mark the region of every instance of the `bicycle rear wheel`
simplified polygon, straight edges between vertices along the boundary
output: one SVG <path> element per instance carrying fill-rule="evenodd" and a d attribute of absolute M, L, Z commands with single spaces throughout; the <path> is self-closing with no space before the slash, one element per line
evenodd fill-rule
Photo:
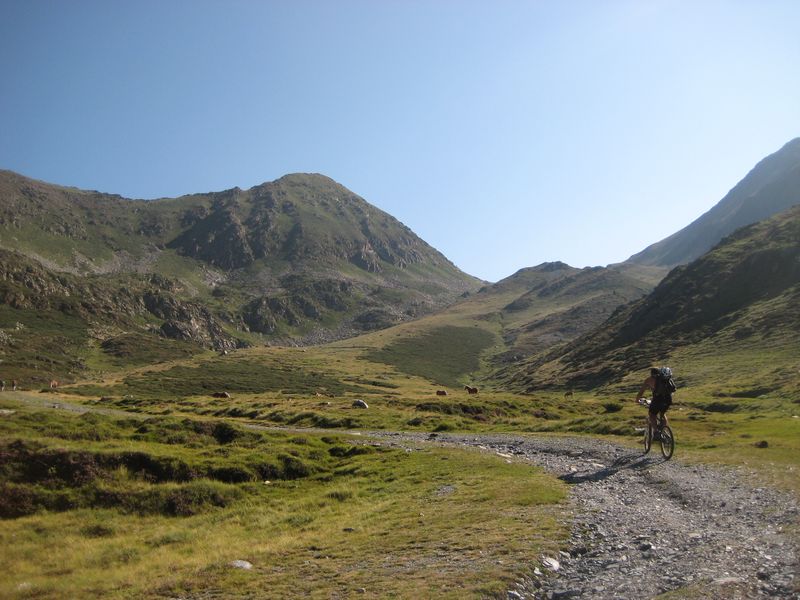
<path fill-rule="evenodd" d="M 660 437 L 661 449 L 662 454 L 667 460 L 671 458 L 673 454 L 675 444 L 673 434 L 669 426 L 664 425 L 662 429 Z"/>
<path fill-rule="evenodd" d="M 650 451 L 652 442 L 653 432 L 652 428 L 649 423 L 645 429 L 643 442 L 644 444 L 644 454 L 646 454 Z"/>

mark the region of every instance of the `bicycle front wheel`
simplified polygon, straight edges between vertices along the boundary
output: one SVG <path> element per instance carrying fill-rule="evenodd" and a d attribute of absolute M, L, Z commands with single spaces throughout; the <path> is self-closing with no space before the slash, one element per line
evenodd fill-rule
<path fill-rule="evenodd" d="M 673 454 L 675 445 L 673 434 L 669 426 L 665 425 L 662 429 L 660 437 L 661 449 L 662 454 L 666 460 L 671 458 Z"/>

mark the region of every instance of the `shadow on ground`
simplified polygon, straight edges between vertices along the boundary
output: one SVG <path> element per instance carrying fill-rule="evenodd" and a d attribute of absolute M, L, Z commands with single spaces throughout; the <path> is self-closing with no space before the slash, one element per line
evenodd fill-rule
<path fill-rule="evenodd" d="M 611 465 L 603 467 L 593 472 L 579 472 L 569 473 L 561 476 L 558 478 L 569 484 L 578 484 L 586 482 L 598 482 L 610 477 L 623 470 L 646 470 L 663 463 L 666 462 L 666 459 L 638 454 L 631 454 L 616 459 Z"/>

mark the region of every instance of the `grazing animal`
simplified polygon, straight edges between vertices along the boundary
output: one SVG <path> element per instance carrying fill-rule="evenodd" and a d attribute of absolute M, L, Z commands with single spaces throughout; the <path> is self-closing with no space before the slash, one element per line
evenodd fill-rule
<path fill-rule="evenodd" d="M 18 384 L 17 380 L 12 380 L 12 391 L 16 391 L 17 389 Z"/>
<path fill-rule="evenodd" d="M 436 393 L 437 396 L 447 396 L 447 391 L 445 390 L 437 390 Z"/>
<path fill-rule="evenodd" d="M 570 389 L 570 391 L 567 391 L 564 395 L 564 399 L 571 398 L 575 395 L 573 393 Z"/>
<path fill-rule="evenodd" d="M 59 381 L 55 380 L 51 380 L 49 385 L 50 389 L 54 389 L 58 388 L 60 384 Z"/>
<path fill-rule="evenodd" d="M 470 395 L 479 393 L 478 392 L 478 388 L 476 387 L 471 387 L 465 384 L 464 388 Z"/>
<path fill-rule="evenodd" d="M 231 398 L 231 395 L 227 392 L 222 391 L 224 392 L 216 392 L 212 394 L 212 397 L 217 398 Z"/>

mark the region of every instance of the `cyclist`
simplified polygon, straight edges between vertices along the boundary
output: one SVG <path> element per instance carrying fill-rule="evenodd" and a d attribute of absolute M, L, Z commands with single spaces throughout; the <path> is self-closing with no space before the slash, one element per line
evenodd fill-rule
<path fill-rule="evenodd" d="M 660 368 L 651 368 L 649 377 L 645 379 L 637 395 L 636 402 L 641 402 L 645 392 L 649 389 L 653 394 L 652 400 L 649 406 L 649 421 L 653 431 L 658 431 L 658 416 L 663 417 L 665 424 L 669 424 L 665 413 L 672 403 L 672 395 L 671 390 L 667 381 L 671 381 L 671 370 L 666 367 Z"/>

